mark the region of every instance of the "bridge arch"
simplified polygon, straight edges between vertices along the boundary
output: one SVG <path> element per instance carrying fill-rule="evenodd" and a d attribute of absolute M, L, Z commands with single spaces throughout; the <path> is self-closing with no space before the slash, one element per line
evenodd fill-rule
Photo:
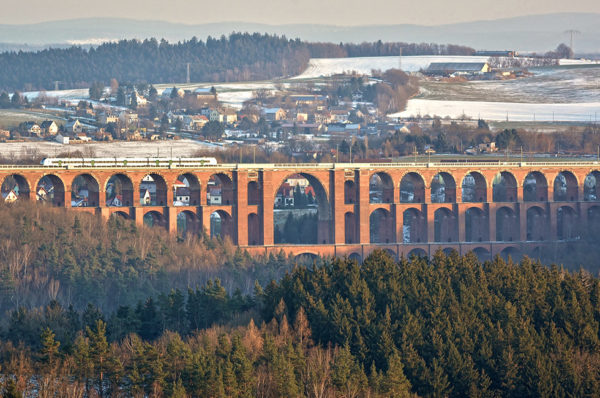
<path fill-rule="evenodd" d="M 425 182 L 423 178 L 419 173 L 415 172 L 411 172 L 404 174 L 400 182 L 400 203 L 423 203 L 425 200 Z"/>
<path fill-rule="evenodd" d="M 211 238 L 218 238 L 223 239 L 228 238 L 234 241 L 233 226 L 233 220 L 231 215 L 226 211 L 221 209 L 213 212 L 210 215 L 210 234 Z"/>
<path fill-rule="evenodd" d="M 420 248 L 416 248 L 414 249 L 410 250 L 407 257 L 410 259 L 417 258 L 428 258 L 428 254 L 427 253 L 424 249 Z"/>
<path fill-rule="evenodd" d="M 546 213 L 544 209 L 539 206 L 534 206 L 527 209 L 526 216 L 527 217 L 526 224 L 526 241 L 542 241 L 549 236 L 548 231 L 548 218 Z"/>
<path fill-rule="evenodd" d="M 423 212 L 415 208 L 408 208 L 403 213 L 402 242 L 405 243 L 416 243 L 427 242 L 427 224 Z"/>
<path fill-rule="evenodd" d="M 133 193 L 134 191 L 133 183 L 129 177 L 122 173 L 118 173 L 109 177 L 104 186 L 105 192 L 105 202 L 107 207 L 129 207 L 134 205 Z"/>
<path fill-rule="evenodd" d="M 487 202 L 487 183 L 485 177 L 479 172 L 475 171 L 471 171 L 463 177 L 461 186 L 462 190 L 462 202 Z"/>
<path fill-rule="evenodd" d="M 584 180 L 584 196 L 583 200 L 586 201 L 594 201 L 592 202 L 600 201 L 600 171 L 594 170 L 587 175 Z"/>
<path fill-rule="evenodd" d="M 480 262 L 488 261 L 491 260 L 491 254 L 489 250 L 485 248 L 481 247 L 478 247 L 473 250 L 473 252 L 477 257 Z"/>
<path fill-rule="evenodd" d="M 254 206 L 256 205 L 260 205 L 261 201 L 260 188 L 259 183 L 256 181 L 250 181 L 249 183 L 248 181 L 247 192 L 247 201 L 248 205 Z"/>
<path fill-rule="evenodd" d="M 516 179 L 514 175 L 507 171 L 502 171 L 496 175 L 492 183 L 493 187 L 493 202 L 513 202 L 517 201 L 518 195 L 518 184 Z"/>
<path fill-rule="evenodd" d="M 167 206 L 167 185 L 164 177 L 158 173 L 150 173 L 142 178 L 139 186 L 140 196 L 140 204 L 143 206 Z"/>
<path fill-rule="evenodd" d="M 43 203 L 48 203 L 58 207 L 63 206 L 65 202 L 65 185 L 61 178 L 53 174 L 48 174 L 39 179 L 36 186 L 36 200 Z"/>
<path fill-rule="evenodd" d="M 536 201 L 544 202 L 548 200 L 548 184 L 546 178 L 544 174 L 538 171 L 533 171 L 528 173 L 523 182 L 523 200 L 527 202 L 538 202 Z"/>
<path fill-rule="evenodd" d="M 18 200 L 30 200 L 30 184 L 27 179 L 23 176 L 19 174 L 12 174 L 4 177 L 1 187 L 1 192 L 3 200 L 8 203 L 14 202 Z"/>
<path fill-rule="evenodd" d="M 166 220 L 164 216 L 161 212 L 155 210 L 151 210 L 145 212 L 143 216 L 143 222 L 145 226 L 152 227 L 161 227 L 166 228 Z"/>
<path fill-rule="evenodd" d="M 353 180 L 345 180 L 344 185 L 344 203 L 347 204 L 353 204 L 358 202 L 358 194 L 356 184 Z"/>
<path fill-rule="evenodd" d="M 186 238 L 189 236 L 197 236 L 200 232 L 202 228 L 201 221 L 199 217 L 195 212 L 189 210 L 186 210 L 178 212 L 177 217 L 177 232 L 180 237 Z"/>
<path fill-rule="evenodd" d="M 456 214 L 447 208 L 439 208 L 434 213 L 434 242 L 450 242 L 458 240 L 458 226 Z"/>
<path fill-rule="evenodd" d="M 209 177 L 209 180 L 207 184 L 206 200 L 208 205 L 214 205 L 218 206 L 225 205 L 235 205 L 234 185 L 230 176 L 225 173 L 215 173 Z"/>
<path fill-rule="evenodd" d="M 71 186 L 71 207 L 95 207 L 99 205 L 99 184 L 97 179 L 89 173 L 84 173 L 76 176 L 73 180 Z"/>
<path fill-rule="evenodd" d="M 377 172 L 372 174 L 369 180 L 369 199 L 370 203 L 393 203 L 394 199 L 394 185 L 393 181 L 391 177 L 388 173 L 384 172 Z"/>
<path fill-rule="evenodd" d="M 355 244 L 359 242 L 358 233 L 358 224 L 356 221 L 356 216 L 354 212 L 350 211 L 345 213 L 344 218 L 345 244 Z"/>
<path fill-rule="evenodd" d="M 568 171 L 561 171 L 556 177 L 554 181 L 554 193 L 553 197 L 554 201 L 558 202 L 571 201 L 578 201 L 578 183 L 577 178 L 572 172 Z"/>
<path fill-rule="evenodd" d="M 476 242 L 489 241 L 489 219 L 484 211 L 476 207 L 471 207 L 466 210 L 465 215 L 465 242 Z"/>
<path fill-rule="evenodd" d="M 113 218 L 118 217 L 116 218 L 127 220 L 131 219 L 130 215 L 127 212 L 123 211 L 114 211 L 111 213 L 111 217 Z"/>
<path fill-rule="evenodd" d="M 363 263 L 362 262 L 362 257 L 359 253 L 353 252 L 348 257 L 348 259 L 352 261 L 356 261 L 359 264 Z"/>
<path fill-rule="evenodd" d="M 325 185 L 314 175 L 307 173 L 291 173 L 282 179 L 280 184 L 275 193 L 273 222 L 275 234 L 275 243 L 329 244 L 333 242 L 333 231 L 334 231 L 332 210 Z M 278 224 L 286 228 L 284 224 L 289 224 L 288 219 L 294 222 L 293 232 L 300 235 L 297 241 L 289 242 L 285 233 L 278 233 Z M 302 203 L 297 203 L 297 199 L 302 199 Z M 299 218 L 295 219 L 294 213 L 297 213 Z"/>
<path fill-rule="evenodd" d="M 395 225 L 393 215 L 387 209 L 381 208 L 376 208 L 371 214 L 369 220 L 370 242 L 379 244 L 386 243 L 391 243 L 395 242 L 395 233 L 394 235 Z"/>
<path fill-rule="evenodd" d="M 499 253 L 500 257 L 504 259 L 504 261 L 508 262 L 510 258 L 513 262 L 519 262 L 522 256 L 520 249 L 514 246 L 509 246 L 507 247 L 506 247 Z"/>
<path fill-rule="evenodd" d="M 201 186 L 198 177 L 192 173 L 185 173 L 178 176 L 175 183 L 173 185 L 173 206 L 199 206 L 201 203 Z"/>
<path fill-rule="evenodd" d="M 440 172 L 434 176 L 431 182 L 430 187 L 431 203 L 450 203 L 456 200 L 456 184 L 454 178 L 450 173 L 444 172 Z"/>
<path fill-rule="evenodd" d="M 579 234 L 579 230 L 577 220 L 578 219 L 576 211 L 570 206 L 562 206 L 557 209 L 557 240 L 570 240 L 576 238 Z"/>
<path fill-rule="evenodd" d="M 511 207 L 503 206 L 496 211 L 496 241 L 505 241 L 509 242 L 514 241 L 520 240 L 519 223 L 518 217 L 516 213 Z"/>
<path fill-rule="evenodd" d="M 600 205 L 595 205 L 587 208 L 587 232 L 589 237 L 597 240 L 600 235 Z"/>
<path fill-rule="evenodd" d="M 260 217 L 255 213 L 249 213 L 248 216 L 248 244 L 252 246 L 255 245 L 261 245 L 263 242 L 260 225 Z"/>

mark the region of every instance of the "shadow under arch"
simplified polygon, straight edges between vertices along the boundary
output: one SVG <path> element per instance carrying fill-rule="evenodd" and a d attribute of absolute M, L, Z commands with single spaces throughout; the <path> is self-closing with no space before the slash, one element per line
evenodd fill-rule
<path fill-rule="evenodd" d="M 462 191 L 462 202 L 487 202 L 487 183 L 485 177 L 480 173 L 475 171 L 471 171 L 465 175 L 462 181 L 461 187 Z"/>
<path fill-rule="evenodd" d="M 456 200 L 456 184 L 453 176 L 446 172 L 440 172 L 434 176 L 431 182 L 430 188 L 431 202 L 434 203 L 450 203 Z"/>
<path fill-rule="evenodd" d="M 388 173 L 384 172 L 377 172 L 372 174 L 369 180 L 369 203 L 392 203 L 394 200 L 394 185 L 393 181 L 391 177 Z"/>
<path fill-rule="evenodd" d="M 518 186 L 517 181 L 514 175 L 510 172 L 506 171 L 502 171 L 495 176 L 492 183 L 493 188 L 493 202 L 513 202 L 517 201 L 518 195 Z"/>

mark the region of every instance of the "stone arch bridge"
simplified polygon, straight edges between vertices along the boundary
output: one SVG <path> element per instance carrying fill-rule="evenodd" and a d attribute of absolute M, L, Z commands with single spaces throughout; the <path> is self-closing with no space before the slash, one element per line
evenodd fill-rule
<path fill-rule="evenodd" d="M 575 240 L 600 224 L 600 161 L 558 162 L 451 161 L 436 163 L 363 163 L 291 164 L 225 164 L 197 167 L 172 164 L 167 167 L 95 167 L 71 165 L 62 167 L 30 166 L 0 166 L 0 176 L 5 200 L 17 190 L 18 200 L 38 200 L 41 180 L 52 185 L 51 204 L 100 215 L 105 218 L 117 213 L 142 225 L 144 216 L 152 215 L 155 225 L 163 226 L 172 234 L 177 233 L 177 216 L 183 213 L 195 229 L 211 229 L 210 216 L 216 212 L 222 220 L 221 231 L 236 244 L 254 254 L 284 251 L 293 254 L 350 256 L 361 259 L 376 248 L 384 248 L 396 256 L 413 254 L 430 255 L 437 250 L 455 249 L 462 254 L 472 250 L 482 259 L 498 254 L 518 256 L 522 254 L 539 255 L 541 251 L 559 242 Z M 277 191 L 286 178 L 297 174 L 304 176 L 315 189 L 318 204 L 318 231 L 315 245 L 274 245 L 274 205 Z M 177 201 L 173 187 L 184 178 L 187 182 L 189 198 L 183 203 Z M 83 205 L 75 201 L 74 181 L 84 181 L 87 197 Z M 142 188 L 149 175 L 155 184 L 152 200 L 144 201 Z M 120 181 L 120 199 L 108 201 L 109 181 Z M 217 179 L 221 188 L 219 201 L 211 200 L 208 188 Z"/>

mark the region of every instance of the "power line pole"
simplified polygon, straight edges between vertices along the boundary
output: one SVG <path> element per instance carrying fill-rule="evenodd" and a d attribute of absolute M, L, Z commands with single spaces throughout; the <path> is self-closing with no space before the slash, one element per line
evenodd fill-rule
<path fill-rule="evenodd" d="M 188 61 L 187 66 L 186 83 L 189 84 L 190 82 L 190 64 Z"/>
<path fill-rule="evenodd" d="M 574 35 L 579 34 L 581 34 L 581 32 L 575 29 L 570 29 L 563 32 L 570 35 L 570 48 L 573 53 L 574 53 Z"/>

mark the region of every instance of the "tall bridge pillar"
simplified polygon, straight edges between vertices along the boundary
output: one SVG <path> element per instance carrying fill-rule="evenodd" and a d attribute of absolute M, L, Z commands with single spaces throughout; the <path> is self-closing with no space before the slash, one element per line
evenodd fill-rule
<path fill-rule="evenodd" d="M 369 204 L 370 200 L 369 195 L 369 170 L 359 170 L 358 187 L 358 191 L 359 213 L 358 217 L 359 223 L 359 240 L 361 244 L 366 244 L 370 243 L 370 221 Z"/>
<path fill-rule="evenodd" d="M 263 170 L 262 173 L 262 215 L 262 222 L 264 245 L 274 245 L 274 216 L 273 212 L 275 199 L 273 193 L 275 188 L 273 186 L 273 176 L 271 171 L 267 170 Z"/>

